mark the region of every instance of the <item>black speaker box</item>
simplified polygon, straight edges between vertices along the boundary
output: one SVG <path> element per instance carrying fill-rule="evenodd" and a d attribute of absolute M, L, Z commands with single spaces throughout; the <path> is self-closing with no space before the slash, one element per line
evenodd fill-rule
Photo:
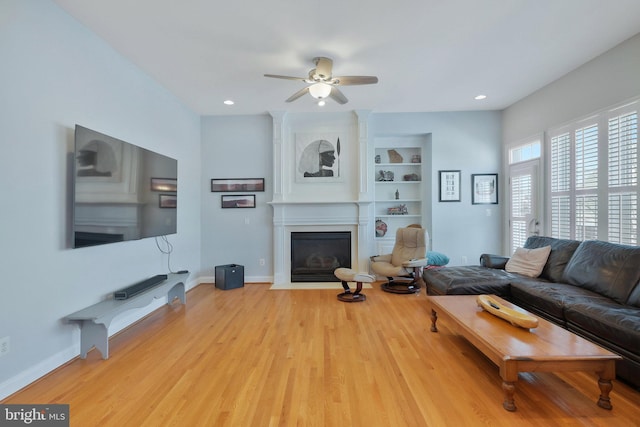
<path fill-rule="evenodd" d="M 244 286 L 244 268 L 242 265 L 234 264 L 230 264 L 226 265 L 215 266 L 215 284 L 216 288 L 224 290 L 239 288 Z"/>

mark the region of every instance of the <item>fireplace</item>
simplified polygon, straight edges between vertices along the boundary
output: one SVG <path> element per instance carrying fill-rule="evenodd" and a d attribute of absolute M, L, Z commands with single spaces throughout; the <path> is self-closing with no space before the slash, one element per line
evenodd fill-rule
<path fill-rule="evenodd" d="M 336 268 L 341 267 L 351 268 L 351 232 L 335 231 L 331 232 L 291 232 L 291 282 L 334 282 L 339 280 L 332 273 Z"/>

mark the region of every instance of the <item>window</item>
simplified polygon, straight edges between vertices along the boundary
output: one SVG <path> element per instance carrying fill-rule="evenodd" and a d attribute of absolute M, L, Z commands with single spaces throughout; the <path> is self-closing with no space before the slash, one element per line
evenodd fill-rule
<path fill-rule="evenodd" d="M 550 179 L 549 186 L 550 232 L 553 237 L 582 240 L 595 239 L 634 245 L 638 245 L 638 144 L 637 125 L 639 100 L 632 103 L 549 132 L 549 158 Z"/>
<path fill-rule="evenodd" d="M 542 137 L 539 135 L 515 144 L 508 151 L 509 164 L 508 173 L 508 191 L 510 239 L 511 254 L 517 247 L 523 247 L 529 236 L 539 234 L 540 219 L 539 204 L 540 195 L 538 191 L 538 184 L 540 165 L 541 145 Z"/>
<path fill-rule="evenodd" d="M 541 144 L 539 140 L 534 141 L 520 145 L 510 149 L 509 152 L 509 163 L 512 164 L 521 162 L 529 160 L 540 157 L 541 153 Z"/>

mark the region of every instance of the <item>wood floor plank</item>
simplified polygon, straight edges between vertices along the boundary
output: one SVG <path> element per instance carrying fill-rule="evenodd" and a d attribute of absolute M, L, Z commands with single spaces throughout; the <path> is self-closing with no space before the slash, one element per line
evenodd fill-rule
<path fill-rule="evenodd" d="M 438 323 L 439 333 L 431 333 L 425 294 L 401 295 L 382 292 L 378 284 L 364 292 L 368 299 L 360 303 L 338 302 L 335 290 L 269 290 L 268 284 L 252 284 L 224 292 L 204 283 L 188 293 L 187 305 L 165 306 L 110 339 L 110 358 L 105 361 L 93 349 L 86 360 L 76 359 L 8 398 L 2 403 L 70 403 L 71 426 L 420 426 L 637 426 L 640 419 L 640 393 L 616 380 L 611 396 L 614 409 L 610 412 L 597 406 L 598 389 L 595 375 L 588 373 L 526 373 L 519 376 L 515 397 L 518 410 L 512 414 L 502 408 L 503 393 L 498 368 L 467 341 L 453 333 L 444 320 Z"/>

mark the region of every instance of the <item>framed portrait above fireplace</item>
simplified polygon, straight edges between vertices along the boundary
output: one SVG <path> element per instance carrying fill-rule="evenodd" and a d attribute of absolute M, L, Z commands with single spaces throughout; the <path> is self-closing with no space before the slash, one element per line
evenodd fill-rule
<path fill-rule="evenodd" d="M 344 171 L 341 170 L 341 155 L 344 142 L 344 138 L 336 133 L 297 133 L 295 136 L 295 172 L 296 182 L 304 183 L 323 182 L 339 182 L 343 180 Z"/>

